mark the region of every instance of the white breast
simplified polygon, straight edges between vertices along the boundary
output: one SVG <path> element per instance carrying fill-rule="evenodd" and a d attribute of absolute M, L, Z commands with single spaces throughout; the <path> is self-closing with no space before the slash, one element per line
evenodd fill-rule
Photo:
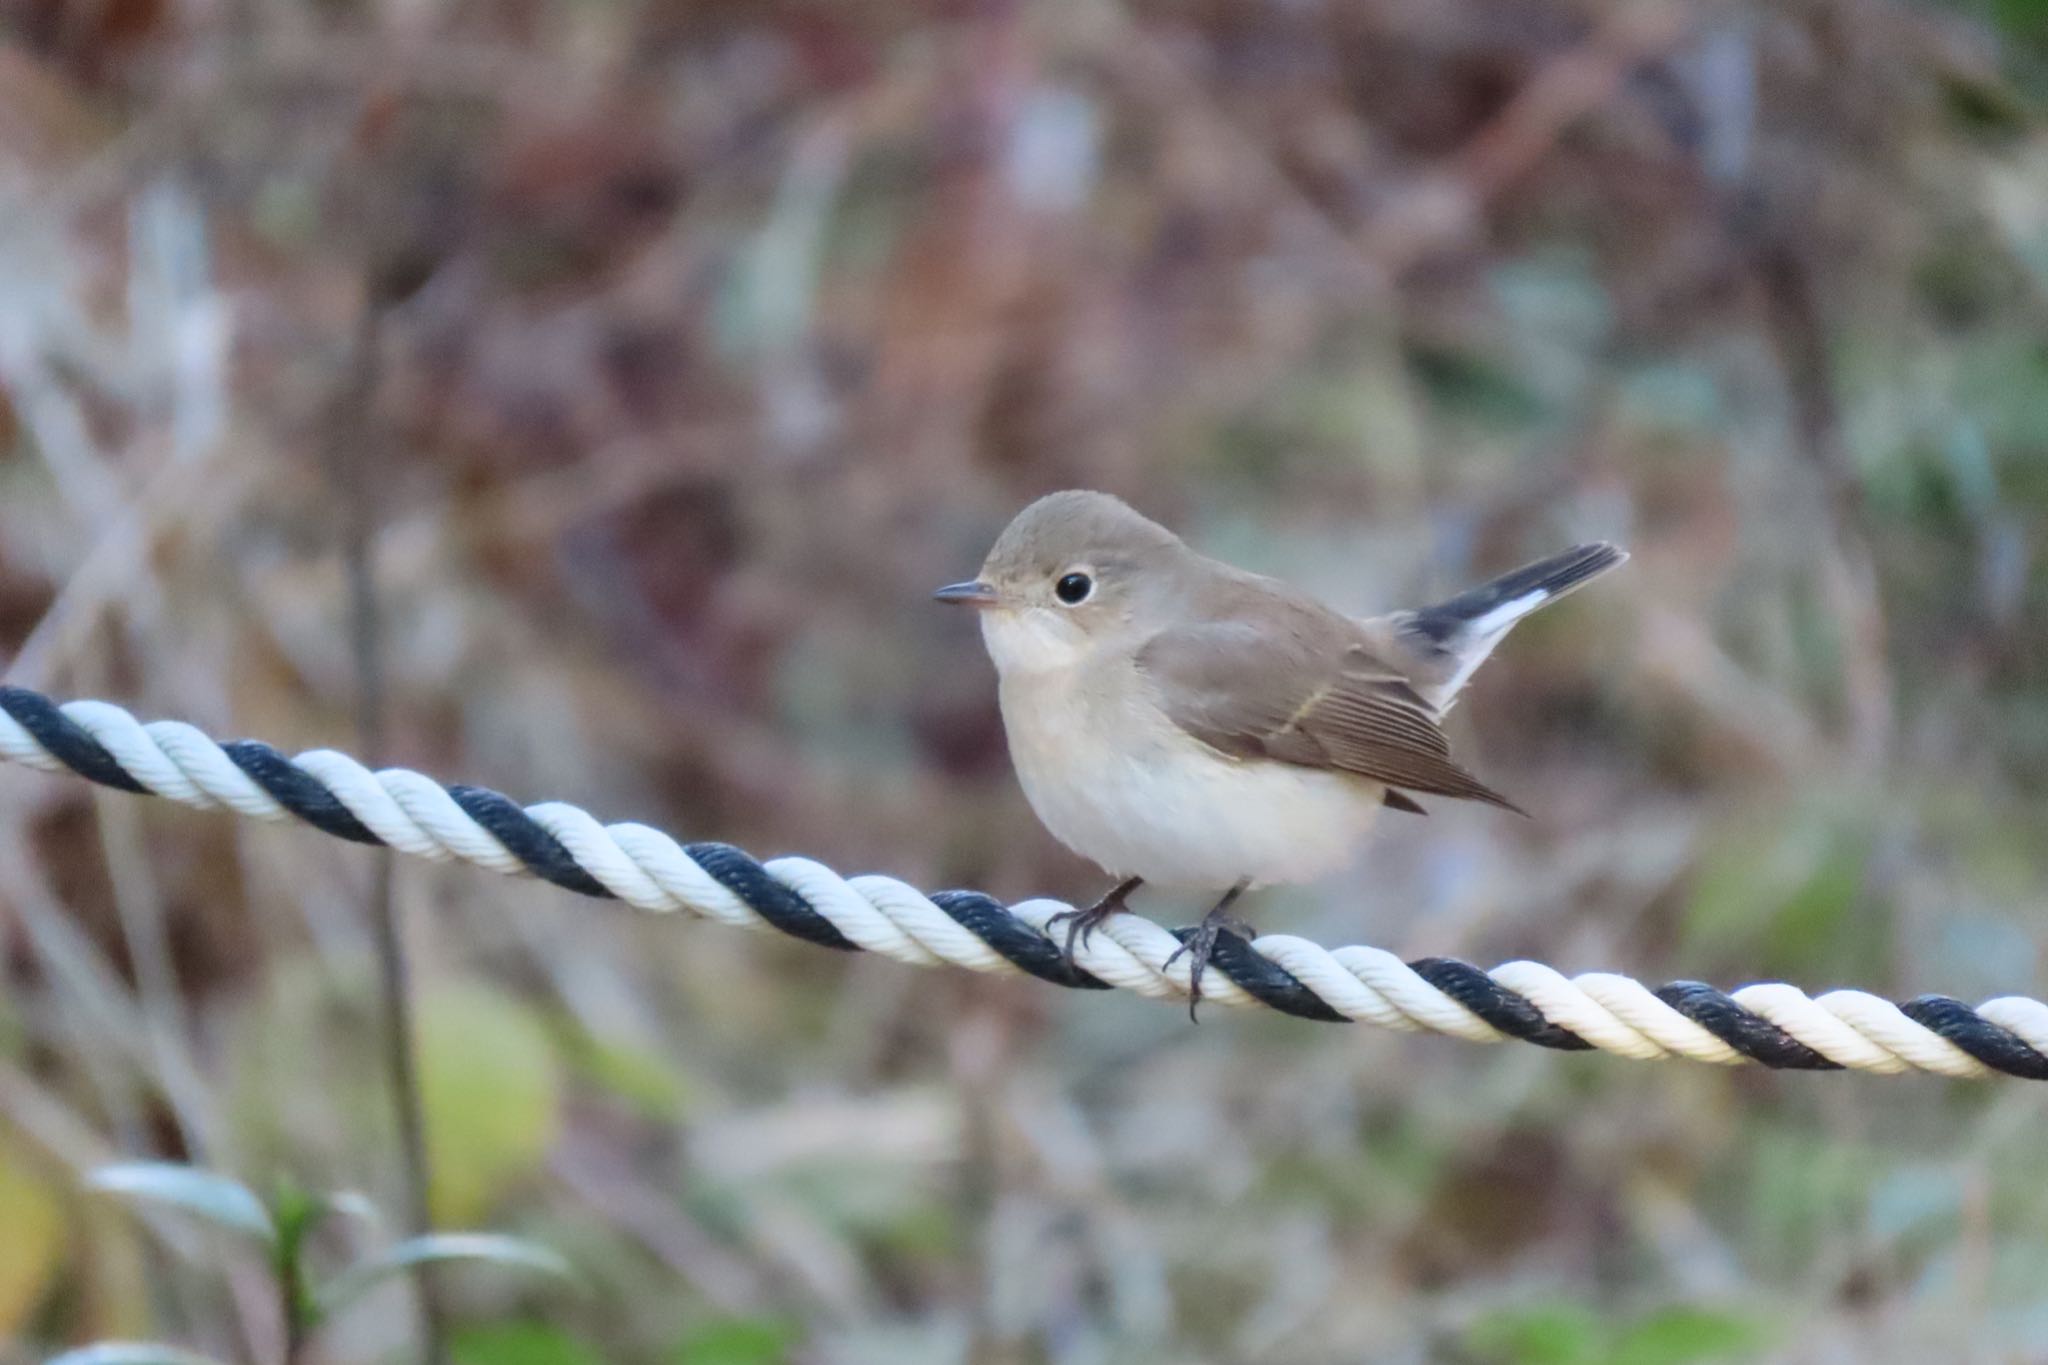
<path fill-rule="evenodd" d="M 1003 676 L 1000 699 L 1011 751 L 1024 792 L 1037 815 L 1060 841 L 1116 876 L 1138 876 L 1151 883 L 1223 889 L 1245 879 L 1258 886 L 1308 881 L 1325 875 L 1346 863 L 1381 807 L 1385 788 L 1362 779 L 1265 760 L 1231 760 L 1182 732 L 1142 697 L 1134 670 L 1127 686 L 1101 686 L 1105 673 L 1082 666 Z"/>

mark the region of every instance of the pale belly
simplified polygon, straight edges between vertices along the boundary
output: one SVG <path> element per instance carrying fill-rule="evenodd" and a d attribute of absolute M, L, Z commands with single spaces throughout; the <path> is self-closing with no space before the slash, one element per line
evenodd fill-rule
<path fill-rule="evenodd" d="M 1044 678 L 1022 686 L 1005 681 L 1001 701 L 1012 754 L 1025 795 L 1044 825 L 1065 845 L 1119 877 L 1139 876 L 1149 883 L 1220 888 L 1246 880 L 1256 886 L 1310 881 L 1347 864 L 1381 807 L 1385 789 L 1364 779 L 1269 761 L 1228 759 L 1183 733 L 1155 712 L 1124 705 L 1086 704 Z"/>

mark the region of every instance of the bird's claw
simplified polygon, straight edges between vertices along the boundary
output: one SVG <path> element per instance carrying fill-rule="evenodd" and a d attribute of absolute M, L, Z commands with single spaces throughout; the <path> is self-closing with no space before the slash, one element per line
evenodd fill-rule
<path fill-rule="evenodd" d="M 1251 926 L 1227 912 L 1243 889 L 1240 885 L 1222 900 L 1165 960 L 1162 969 L 1169 968 L 1184 954 L 1189 957 L 1189 1009 L 1191 1022 L 1198 1022 L 1198 1007 L 1202 997 L 1201 981 L 1215 950 L 1219 934 L 1227 931 L 1249 942 L 1258 932 Z"/>
<path fill-rule="evenodd" d="M 1049 936 L 1057 925 L 1065 921 L 1067 926 L 1062 953 L 1069 968 L 1075 967 L 1075 947 L 1077 936 L 1082 947 L 1086 947 L 1093 932 L 1112 916 L 1125 911 L 1127 898 L 1141 883 L 1140 879 L 1132 878 L 1119 884 L 1090 907 L 1062 911 L 1048 918 L 1043 929 Z"/>

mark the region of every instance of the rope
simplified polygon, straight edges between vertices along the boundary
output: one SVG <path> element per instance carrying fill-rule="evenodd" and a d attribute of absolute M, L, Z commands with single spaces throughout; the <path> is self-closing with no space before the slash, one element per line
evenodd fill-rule
<path fill-rule="evenodd" d="M 85 699 L 60 705 L 28 689 L 0 686 L 0 759 L 206 810 L 224 809 L 263 821 L 299 819 L 332 836 L 437 861 L 457 860 L 504 874 L 534 876 L 575 893 L 752 928 L 768 927 L 826 948 L 873 951 L 905 963 L 1024 975 L 1074 989 L 1126 989 L 1153 998 L 1186 999 L 1187 960 L 1166 964 L 1189 930 L 1170 931 L 1136 915 L 1113 916 L 1068 962 L 1043 927 L 1069 905 L 1045 898 L 1006 905 L 974 890 L 926 894 L 887 876 L 846 877 L 798 856 L 762 861 L 721 842 L 682 843 L 644 824 L 608 824 L 564 802 L 521 807 L 493 790 L 440 783 L 400 767 L 373 772 L 345 754 L 318 749 L 289 758 L 257 740 L 221 742 L 175 720 L 143 724 L 117 705 Z M 1220 936 L 1203 997 L 1220 1005 L 1259 1005 L 1301 1018 L 1440 1032 L 1476 1042 L 1517 1039 L 1554 1049 L 1811 1071 L 1931 1072 L 1966 1079 L 1993 1074 L 2048 1081 L 2048 1005 L 2026 997 L 2000 997 L 1975 1007 L 1933 994 L 1897 1003 L 1849 989 L 1812 997 L 1785 983 L 1754 984 L 1730 993 L 1690 980 L 1651 989 L 1628 977 L 1598 972 L 1569 977 L 1538 963 L 1517 960 L 1487 971 L 1448 957 L 1404 962 L 1385 950 L 1357 945 L 1330 950 L 1290 934 L 1245 938 Z"/>

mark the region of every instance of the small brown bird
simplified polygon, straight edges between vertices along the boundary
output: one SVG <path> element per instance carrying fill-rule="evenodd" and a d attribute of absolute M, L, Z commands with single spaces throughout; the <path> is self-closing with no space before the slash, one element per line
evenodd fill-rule
<path fill-rule="evenodd" d="M 1314 880 L 1346 862 L 1382 807 L 1422 813 L 1417 794 L 1473 799 L 1521 812 L 1453 759 L 1439 723 L 1462 687 L 1516 621 L 1625 561 L 1626 552 L 1605 543 L 1581 545 L 1432 606 L 1354 620 L 1290 586 L 1207 558 L 1112 495 L 1067 490 L 1024 508 L 997 540 L 975 580 L 940 588 L 938 600 L 974 606 L 999 677 L 1001 710 L 1014 764 L 1032 809 L 1058 839 L 1120 880 L 1099 902 L 1067 916 L 1067 955 L 1144 883 L 1229 888 L 1178 952 L 1190 955 L 1191 1013 L 1220 931 L 1251 935 L 1228 911 L 1248 888 Z"/>

